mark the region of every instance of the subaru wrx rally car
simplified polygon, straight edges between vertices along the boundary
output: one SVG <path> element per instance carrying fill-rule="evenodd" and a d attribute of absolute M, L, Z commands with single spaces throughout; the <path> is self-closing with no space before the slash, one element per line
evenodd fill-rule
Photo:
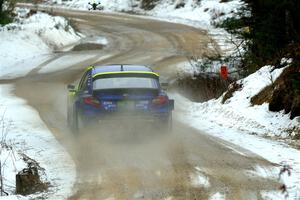
<path fill-rule="evenodd" d="M 121 120 L 131 120 L 132 123 L 149 122 L 154 127 L 158 127 L 169 130 L 172 125 L 172 111 L 174 108 L 174 100 L 171 100 L 163 89 L 159 81 L 159 75 L 146 66 L 114 64 L 114 65 L 91 66 L 86 69 L 77 87 L 73 85 L 68 85 L 69 92 L 68 107 L 68 123 L 74 132 L 81 132 L 86 127 L 92 124 L 102 124 L 98 122 L 104 122 L 109 121 L 118 125 Z"/>

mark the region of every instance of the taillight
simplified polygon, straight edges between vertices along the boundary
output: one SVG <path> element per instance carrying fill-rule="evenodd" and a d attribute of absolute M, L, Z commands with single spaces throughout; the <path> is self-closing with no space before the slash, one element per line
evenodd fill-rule
<path fill-rule="evenodd" d="M 156 97 L 156 98 L 152 100 L 152 104 L 157 105 L 159 105 L 164 104 L 168 102 L 168 98 L 165 96 L 160 96 Z"/>
<path fill-rule="evenodd" d="M 85 97 L 84 99 L 83 97 L 83 102 L 88 105 L 95 106 L 93 107 L 100 108 L 101 106 L 101 105 L 99 101 L 93 97 Z"/>

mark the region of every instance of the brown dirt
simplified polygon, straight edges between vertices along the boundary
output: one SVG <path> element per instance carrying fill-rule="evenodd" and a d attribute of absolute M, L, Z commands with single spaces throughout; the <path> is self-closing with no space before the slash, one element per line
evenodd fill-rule
<path fill-rule="evenodd" d="M 268 86 L 256 95 L 250 99 L 253 105 L 260 105 L 268 101 L 270 111 L 277 112 L 283 110 L 287 113 L 291 113 L 290 118 L 292 119 L 296 117 L 296 116 L 300 116 L 300 75 L 300 68 L 297 66 L 291 66 L 284 70 L 282 74 L 273 84 Z"/>
<path fill-rule="evenodd" d="M 100 50 L 104 48 L 106 46 L 99 44 L 89 43 L 85 43 L 83 44 L 79 44 L 73 47 L 72 50 L 73 51 L 80 51 L 95 50 Z"/>
<path fill-rule="evenodd" d="M 234 82 L 230 84 L 227 91 L 224 95 L 222 99 L 222 101 L 223 105 L 226 101 L 232 97 L 233 97 L 234 92 L 238 91 L 239 90 L 243 87 L 243 85 L 236 82 Z"/>
<path fill-rule="evenodd" d="M 204 102 L 214 98 L 218 98 L 219 97 L 227 90 L 231 80 L 224 80 L 217 76 L 199 74 L 192 77 L 191 76 L 183 77 L 179 78 L 173 86 L 174 87 L 175 87 L 178 92 L 194 102 Z"/>
<path fill-rule="evenodd" d="M 252 105 L 262 105 L 262 104 L 267 102 L 268 104 L 271 101 L 274 88 L 272 85 L 269 85 L 256 95 L 252 97 L 250 101 Z"/>

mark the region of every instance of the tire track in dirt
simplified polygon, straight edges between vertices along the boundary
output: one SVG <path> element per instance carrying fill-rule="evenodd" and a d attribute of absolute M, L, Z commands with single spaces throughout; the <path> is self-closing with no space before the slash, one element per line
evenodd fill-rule
<path fill-rule="evenodd" d="M 180 123 L 175 118 L 174 125 L 174 132 L 169 135 L 164 135 L 154 130 L 139 139 L 135 137 L 129 137 L 124 141 L 111 141 L 109 137 L 100 138 L 91 131 L 82 137 L 75 139 L 66 125 L 66 85 L 78 79 L 86 66 L 93 64 L 118 63 L 147 64 L 153 67 L 165 77 L 169 79 L 175 78 L 177 72 L 170 66 L 183 60 L 186 55 L 207 53 L 213 51 L 208 47 L 211 40 L 205 31 L 186 26 L 124 15 L 93 13 L 77 11 L 55 10 L 55 13 L 71 18 L 76 18 L 76 24 L 79 30 L 89 36 L 105 35 L 112 42 L 102 50 L 90 51 L 96 56 L 90 60 L 76 64 L 60 71 L 47 74 L 39 74 L 38 70 L 45 66 L 41 65 L 38 69 L 34 70 L 26 77 L 11 81 L 16 84 L 16 95 L 27 100 L 28 104 L 37 109 L 41 117 L 60 143 L 65 146 L 76 163 L 78 176 L 73 195 L 69 199 L 161 199 L 207 199 L 212 193 L 221 192 L 229 199 L 260 199 L 260 190 L 275 190 L 278 184 L 275 180 L 258 177 L 250 177 L 244 172 L 253 169 L 258 165 L 267 168 L 274 165 L 249 152 L 239 148 L 246 156 L 241 155 L 220 143 L 218 139 L 209 136 Z M 198 168 L 202 170 L 202 174 L 208 177 L 210 187 L 195 186 L 192 184 L 191 175 L 199 173 Z M 110 53 L 112 57 L 98 61 L 97 55 L 101 56 Z M 70 52 L 60 52 L 58 57 L 53 58 L 48 62 L 52 62 L 63 55 L 70 54 Z M 179 111 L 185 108 L 179 108 L 178 115 L 184 114 Z M 88 51 L 83 51 L 78 54 L 90 53 Z M 144 129 L 138 132 L 144 134 Z"/>

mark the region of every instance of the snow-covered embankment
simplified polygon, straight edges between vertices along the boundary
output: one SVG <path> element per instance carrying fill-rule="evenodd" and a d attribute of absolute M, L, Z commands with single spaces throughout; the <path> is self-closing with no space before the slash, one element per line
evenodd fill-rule
<path fill-rule="evenodd" d="M 47 14 L 38 12 L 39 13 L 33 15 L 28 18 L 23 17 L 29 14 L 27 9 L 19 9 L 17 21 L 0 28 L 0 79 L 8 79 L 16 77 L 24 76 L 39 64 L 47 60 L 53 51 L 67 45 L 74 43 L 80 39 L 82 35 L 78 33 L 70 26 L 68 21 L 62 17 L 55 16 L 54 17 Z"/>
<path fill-rule="evenodd" d="M 1 146 L 0 160 L 3 164 L 2 169 L 2 173 L 4 186 L 4 190 L 10 194 L 14 194 L 15 184 L 15 174 L 27 167 L 23 160 L 23 154 L 38 162 L 40 166 L 45 169 L 40 174 L 43 181 L 51 183 L 48 193 L 42 194 L 31 195 L 23 199 L 32 199 L 41 196 L 47 197 L 47 199 L 66 199 L 71 194 L 73 185 L 75 182 L 76 174 L 75 165 L 65 149 L 58 143 L 53 135 L 40 118 L 38 112 L 26 104 L 26 101 L 16 97 L 12 94 L 13 86 L 11 85 L 0 85 L 0 98 L 1 102 L 0 107 L 0 112 L 2 116 L 0 123 L 1 127 L 4 127 L 0 133 L 9 150 Z M 4 153 L 8 151 L 10 153 Z"/>
<path fill-rule="evenodd" d="M 0 128 L 1 142 L 0 157 L 2 166 L 3 190 L 10 195 L 7 199 L 30 199 L 42 197 L 49 199 L 65 199 L 71 194 L 73 185 L 76 177 L 75 165 L 66 151 L 57 141 L 40 118 L 39 114 L 23 100 L 14 96 L 12 93 L 14 86 L 9 84 L 0 84 Z M 12 23 L 0 28 L 0 79 L 10 79 L 24 76 L 41 63 L 49 59 L 53 51 L 67 45 L 77 42 L 82 36 L 74 31 L 66 19 L 59 17 L 54 17 L 44 13 L 39 13 L 26 17 L 29 13 L 27 9 L 17 9 L 18 16 L 16 22 Z M 24 155 L 38 162 L 40 167 L 44 169 L 40 174 L 43 181 L 51 183 L 49 189 L 46 193 L 42 193 L 31 195 L 24 197 L 12 195 L 15 193 L 15 174 L 28 166 L 24 160 Z"/>

